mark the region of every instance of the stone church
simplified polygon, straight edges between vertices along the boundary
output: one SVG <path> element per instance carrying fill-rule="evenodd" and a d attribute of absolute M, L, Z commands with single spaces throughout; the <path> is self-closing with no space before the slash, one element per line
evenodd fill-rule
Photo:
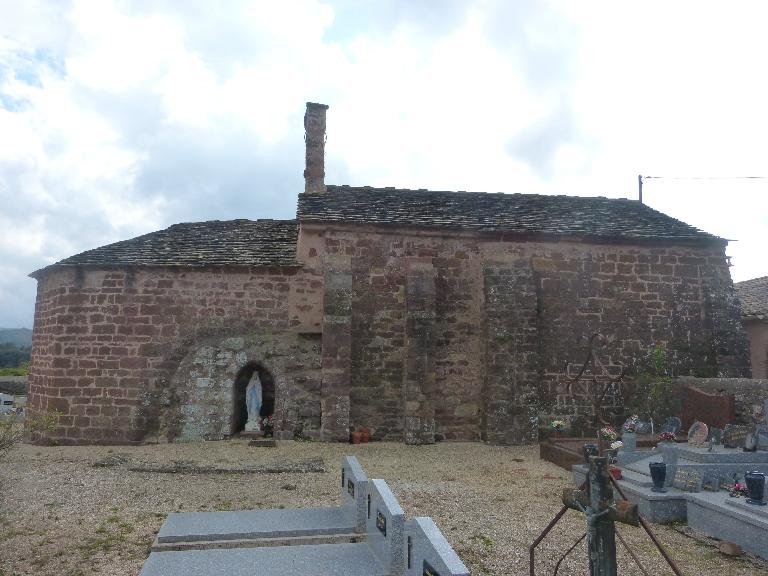
<path fill-rule="evenodd" d="M 637 366 L 654 346 L 665 346 L 675 375 L 750 376 L 748 353 L 725 251 L 726 242 L 632 200 L 523 194 L 449 192 L 326 185 L 324 181 L 325 105 L 309 103 L 305 117 L 306 158 L 305 185 L 294 220 L 239 220 L 186 223 L 72 256 L 31 274 L 38 282 L 29 391 L 32 412 L 58 411 L 56 428 L 37 440 L 74 444 L 220 439 L 238 434 L 245 427 L 245 385 L 257 373 L 263 386 L 262 416 L 272 416 L 274 429 L 331 441 L 347 440 L 350 428 L 369 427 L 374 438 L 427 444 L 441 439 L 518 443 L 536 441 L 538 429 L 553 414 L 576 415 L 585 408 L 576 400 L 560 397 L 568 366 L 583 360 L 590 334 L 603 333 L 608 367 Z"/>

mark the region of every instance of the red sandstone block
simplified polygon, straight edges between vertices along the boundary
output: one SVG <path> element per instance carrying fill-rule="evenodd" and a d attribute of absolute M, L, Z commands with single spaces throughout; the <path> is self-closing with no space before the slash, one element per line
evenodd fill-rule
<path fill-rule="evenodd" d="M 46 398 L 45 407 L 47 411 L 51 411 L 55 410 L 61 412 L 65 414 L 69 413 L 70 409 L 69 400 L 62 398 L 51 398 Z"/>
<path fill-rule="evenodd" d="M 128 357 L 120 359 L 120 367 L 127 369 L 145 369 L 148 367 L 148 363 L 147 358 L 141 357 Z"/>
<path fill-rule="evenodd" d="M 58 357 L 60 358 L 54 358 L 51 365 L 55 368 L 69 368 L 71 365 L 71 360 L 68 358 L 64 358 Z"/>

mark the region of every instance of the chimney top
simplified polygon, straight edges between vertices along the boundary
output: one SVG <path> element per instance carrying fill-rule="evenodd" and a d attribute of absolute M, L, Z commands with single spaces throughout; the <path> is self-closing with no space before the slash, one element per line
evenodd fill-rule
<path fill-rule="evenodd" d="M 326 111 L 329 105 L 307 102 L 304 119 L 306 152 L 304 178 L 305 176 L 305 193 L 312 194 L 321 194 L 326 192 L 324 180 L 324 149 L 326 134 Z"/>

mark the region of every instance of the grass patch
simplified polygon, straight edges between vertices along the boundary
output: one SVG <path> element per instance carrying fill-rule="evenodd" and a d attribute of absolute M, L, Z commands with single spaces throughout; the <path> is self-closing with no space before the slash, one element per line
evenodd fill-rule
<path fill-rule="evenodd" d="M 100 553 L 106 554 L 123 545 L 128 542 L 128 535 L 132 533 L 135 529 L 133 525 L 125 521 L 121 521 L 119 517 L 114 516 L 110 516 L 96 528 L 93 536 L 86 538 L 84 542 L 78 546 L 78 548 L 84 559 L 90 559 Z"/>

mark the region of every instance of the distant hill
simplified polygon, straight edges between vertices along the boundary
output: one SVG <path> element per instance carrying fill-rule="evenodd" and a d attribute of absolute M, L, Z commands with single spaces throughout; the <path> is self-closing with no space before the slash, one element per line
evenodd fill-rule
<path fill-rule="evenodd" d="M 32 342 L 32 330 L 25 328 L 0 328 L 0 345 L 5 343 L 14 345 L 18 347 L 30 347 Z"/>

